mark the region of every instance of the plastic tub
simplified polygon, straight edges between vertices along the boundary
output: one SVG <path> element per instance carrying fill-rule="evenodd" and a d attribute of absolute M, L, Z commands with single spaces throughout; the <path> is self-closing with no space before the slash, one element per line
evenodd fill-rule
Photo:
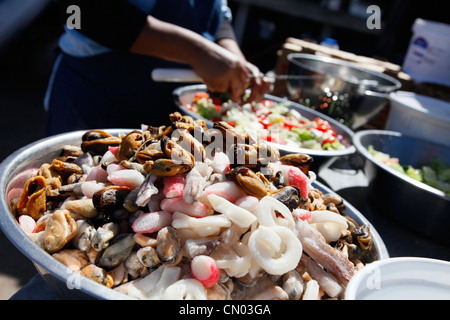
<path fill-rule="evenodd" d="M 410 43 L 403 65 L 403 70 L 414 78 L 417 83 L 426 82 L 436 83 L 446 85 L 450 85 L 450 59 L 448 59 L 450 52 L 450 25 L 418 18 L 415 22 L 412 29 L 413 33 Z"/>
<path fill-rule="evenodd" d="M 387 130 L 400 132 L 406 135 L 419 138 L 426 140 L 435 142 L 443 145 L 450 146 L 450 103 L 440 100 L 410 92 L 399 91 L 390 94 L 391 107 L 386 124 L 385 129 Z"/>

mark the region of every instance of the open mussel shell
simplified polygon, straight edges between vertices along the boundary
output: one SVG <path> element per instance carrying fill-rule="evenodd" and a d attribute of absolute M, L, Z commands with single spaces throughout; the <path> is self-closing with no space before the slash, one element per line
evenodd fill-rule
<path fill-rule="evenodd" d="M 28 258 L 32 261 L 43 278 L 58 295 L 65 299 L 101 299 L 116 300 L 132 298 L 119 292 L 110 289 L 85 277 L 81 276 L 56 260 L 37 245 L 23 233 L 11 211 L 7 200 L 7 196 L 9 182 L 20 173 L 28 169 L 39 167 L 43 163 L 48 162 L 59 156 L 64 145 L 80 145 L 82 136 L 86 131 L 76 131 L 47 138 L 26 146 L 12 154 L 0 164 L 0 227 L 11 242 Z M 387 250 L 381 238 L 375 229 L 371 226 L 371 231 L 373 239 L 373 248 L 376 260 L 389 258 Z M 344 200 L 344 204 L 348 215 L 360 225 L 370 224 L 368 220 L 352 206 Z M 104 131 L 116 136 L 123 133 L 128 134 L 133 129 L 108 129 Z M 313 186 L 325 193 L 332 193 L 332 191 L 316 181 Z"/>

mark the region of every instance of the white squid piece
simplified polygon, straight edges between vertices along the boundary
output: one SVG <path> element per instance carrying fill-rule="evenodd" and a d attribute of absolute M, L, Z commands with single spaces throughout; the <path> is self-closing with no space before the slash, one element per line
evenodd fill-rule
<path fill-rule="evenodd" d="M 266 196 L 259 202 L 257 210 L 257 218 L 259 223 L 264 226 L 270 227 L 275 226 L 279 226 L 286 227 L 290 229 L 295 229 L 295 223 L 291 211 L 282 203 L 274 198 L 270 196 Z"/>
<path fill-rule="evenodd" d="M 202 284 L 198 280 L 194 279 L 181 279 L 166 288 L 162 297 L 163 300 L 207 300 L 207 296 L 206 291 Z"/>
<path fill-rule="evenodd" d="M 192 203 L 199 200 L 207 184 L 207 180 L 212 171 L 208 171 L 209 166 L 204 163 L 197 163 L 194 167 L 186 176 L 186 181 L 184 189 L 182 193 L 184 200 L 188 203 Z"/>
<path fill-rule="evenodd" d="M 82 193 L 88 198 L 92 198 L 95 192 L 96 192 L 106 187 L 104 183 L 98 183 L 95 181 L 85 181 L 81 186 Z"/>
<path fill-rule="evenodd" d="M 225 215 L 231 221 L 239 226 L 244 228 L 248 227 L 256 221 L 257 219 L 255 215 L 245 209 L 234 204 L 223 198 L 213 194 L 208 196 L 208 199 L 214 210 Z"/>
<path fill-rule="evenodd" d="M 126 169 L 125 168 L 119 164 L 115 163 L 111 163 L 107 165 L 106 171 L 108 175 L 110 175 L 117 171 L 122 170 Z"/>
<path fill-rule="evenodd" d="M 230 161 L 227 155 L 223 152 L 216 152 L 215 154 L 211 165 L 214 170 L 214 172 L 221 174 L 225 174 L 230 168 Z"/>
<path fill-rule="evenodd" d="M 240 207 L 249 211 L 253 213 L 256 212 L 258 206 L 259 200 L 259 199 L 253 196 L 246 196 L 237 200 L 235 204 Z"/>
<path fill-rule="evenodd" d="M 111 150 L 109 150 L 105 152 L 101 159 L 100 164 L 111 163 L 118 161 L 118 160 L 114 154 Z"/>
<path fill-rule="evenodd" d="M 234 246 L 226 250 L 221 248 L 214 253 L 213 257 L 215 260 L 218 267 L 226 272 L 228 276 L 233 277 L 240 277 L 244 276 L 248 273 L 252 266 L 252 258 L 251 254 L 244 254 L 240 255 L 235 249 L 241 249 L 238 247 Z"/>
<path fill-rule="evenodd" d="M 302 253 L 302 244 L 293 232 L 289 228 L 278 226 L 266 227 L 261 225 L 250 235 L 248 246 L 257 263 L 268 273 L 274 275 L 281 275 L 296 268 L 300 260 Z M 270 248 L 266 248 L 269 240 L 271 239 L 277 242 L 272 244 Z M 279 250 L 277 253 L 278 245 L 279 243 Z M 278 238 L 282 241 L 278 242 Z"/>
<path fill-rule="evenodd" d="M 342 231 L 347 229 L 348 227 L 347 219 L 344 217 L 334 212 L 324 210 L 326 211 L 315 211 L 311 212 L 311 218 L 308 222 L 316 228 L 324 237 L 328 243 L 336 241 L 341 237 Z"/>
<path fill-rule="evenodd" d="M 320 287 L 317 281 L 313 280 L 311 280 L 307 282 L 305 292 L 304 292 L 302 300 L 318 300 L 319 298 L 319 293 Z"/>
<path fill-rule="evenodd" d="M 165 290 L 173 284 L 176 283 L 180 276 L 181 270 L 179 267 L 171 267 L 163 265 L 147 276 L 141 279 L 128 283 L 124 284 L 127 295 L 140 299 L 157 300 L 162 299 L 165 293 Z"/>
<path fill-rule="evenodd" d="M 214 235 L 219 235 L 221 228 L 227 228 L 231 226 L 231 221 L 222 214 L 218 215 L 208 216 L 201 218 L 195 218 L 180 212 L 174 212 L 173 214 L 172 227 L 179 229 L 183 229 L 188 228 L 195 232 L 202 237 L 206 237 Z"/>

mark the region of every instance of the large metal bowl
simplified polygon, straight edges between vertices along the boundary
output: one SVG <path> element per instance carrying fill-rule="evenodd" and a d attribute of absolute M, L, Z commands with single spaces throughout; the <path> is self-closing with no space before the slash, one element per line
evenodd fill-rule
<path fill-rule="evenodd" d="M 372 204 L 379 207 L 382 212 L 402 224 L 426 236 L 450 245 L 450 197 L 441 191 L 416 180 L 389 167 L 376 159 L 368 151 L 368 147 L 372 145 L 377 150 L 399 159 L 400 164 L 409 165 L 418 168 L 424 165 L 429 165 L 431 160 L 436 157 L 442 157 L 450 164 L 450 148 L 442 145 L 404 135 L 398 132 L 375 130 L 366 130 L 355 133 L 354 142 L 358 152 L 365 158 L 365 173 L 369 181 L 370 197 Z"/>
<path fill-rule="evenodd" d="M 13 153 L 0 164 L 0 227 L 12 243 L 28 258 L 33 262 L 39 272 L 52 289 L 60 296 L 65 299 L 131 299 L 129 297 L 107 288 L 77 274 L 56 260 L 30 240 L 20 228 L 8 205 L 7 198 L 8 184 L 19 173 L 27 169 L 38 167 L 45 162 L 49 162 L 58 155 L 63 145 L 80 145 L 83 131 L 77 131 L 43 139 L 27 146 Z M 371 225 L 371 230 L 374 243 L 374 260 L 389 259 L 389 254 L 383 241 L 375 229 Z M 370 225 L 369 221 L 349 203 L 344 201 L 348 215 L 361 225 Z M 106 131 L 114 135 L 119 133 L 132 131 L 129 129 L 106 129 Z M 319 183 L 315 183 L 316 187 L 324 193 L 332 193 L 332 191 Z"/>
<path fill-rule="evenodd" d="M 339 157 L 353 154 L 356 150 L 353 144 L 353 131 L 339 122 L 321 113 L 289 100 L 289 108 L 297 110 L 300 114 L 309 120 L 313 120 L 318 117 L 323 119 L 329 122 L 335 132 L 343 138 L 342 143 L 347 147 L 342 150 L 315 150 L 290 146 L 269 142 L 278 149 L 282 155 L 294 153 L 303 153 L 312 156 L 314 160 L 312 170 L 318 170 L 319 165 L 323 163 L 331 157 Z M 214 123 L 193 112 L 184 106 L 186 104 L 191 104 L 197 92 L 206 92 L 208 88 L 204 85 L 191 85 L 178 88 L 173 92 L 173 97 L 174 101 L 181 113 L 189 115 L 196 119 L 200 119 L 204 120 L 210 129 Z M 286 102 L 286 99 L 266 94 L 265 98 L 269 99 L 276 102 Z"/>
<path fill-rule="evenodd" d="M 339 121 L 355 131 L 376 117 L 385 107 L 388 102 L 389 93 L 401 88 L 401 83 L 397 80 L 384 74 L 364 69 L 343 60 L 310 54 L 293 53 L 288 55 L 289 66 L 288 71 L 289 75 L 303 76 L 299 78 L 292 77 L 287 81 L 287 89 L 292 99 Z"/>
<path fill-rule="evenodd" d="M 56 260 L 49 254 L 34 243 L 29 238 L 20 228 L 9 208 L 7 197 L 9 183 L 16 175 L 25 170 L 33 168 L 39 168 L 43 163 L 48 162 L 55 158 L 60 154 L 61 148 L 65 145 L 80 145 L 82 134 L 86 131 L 74 131 L 76 132 L 66 133 L 43 139 L 19 149 L 4 160 L 0 165 L 0 227 L 12 243 L 28 258 L 32 261 L 38 271 L 49 286 L 61 297 L 67 299 L 128 299 L 130 298 L 84 277 L 80 276 L 64 265 Z M 107 131 L 112 134 L 117 134 L 121 132 L 129 132 L 129 129 L 117 129 Z"/>

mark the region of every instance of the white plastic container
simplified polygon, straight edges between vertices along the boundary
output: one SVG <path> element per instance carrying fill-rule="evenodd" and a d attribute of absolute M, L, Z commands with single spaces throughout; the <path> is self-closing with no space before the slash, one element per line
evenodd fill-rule
<path fill-rule="evenodd" d="M 367 265 L 354 276 L 350 281 L 346 289 L 345 300 L 450 300 L 450 262 L 434 259 L 410 257 L 399 257 L 376 261 Z"/>
<path fill-rule="evenodd" d="M 426 20 L 418 18 L 415 22 L 412 29 L 413 33 L 410 43 L 403 65 L 403 71 L 411 75 L 414 79 L 416 83 L 429 82 L 450 86 L 450 25 L 443 23 Z"/>
<path fill-rule="evenodd" d="M 425 140 L 433 141 L 450 147 L 450 103 L 440 100 L 410 92 L 402 91 L 398 91 L 390 94 L 391 107 L 386 124 L 385 129 L 391 131 L 397 131 L 409 136 L 421 138 Z"/>

